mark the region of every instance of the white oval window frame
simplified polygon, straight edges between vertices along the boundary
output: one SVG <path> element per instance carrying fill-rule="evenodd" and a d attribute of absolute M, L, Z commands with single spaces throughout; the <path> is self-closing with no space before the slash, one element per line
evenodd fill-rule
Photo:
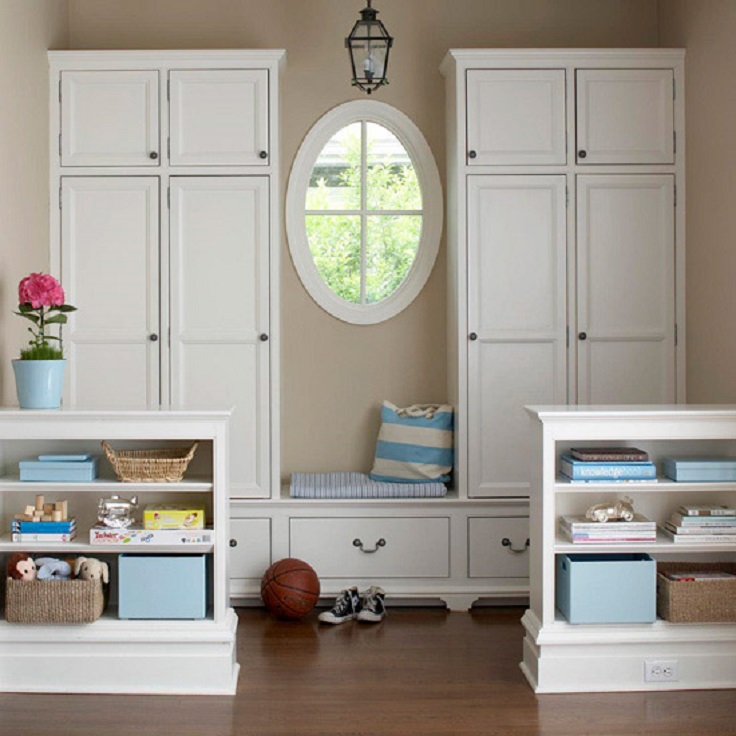
<path fill-rule="evenodd" d="M 307 292 L 320 307 L 333 316 L 348 323 L 362 325 L 377 324 L 397 315 L 412 303 L 424 286 L 434 266 L 440 243 L 443 221 L 443 197 L 439 173 L 431 150 L 420 130 L 409 117 L 390 105 L 376 101 L 358 100 L 342 104 L 331 110 L 318 120 L 306 135 L 293 162 L 286 198 L 286 229 L 291 256 L 298 275 Z M 310 251 L 306 230 L 305 209 L 307 190 L 312 171 L 319 155 L 332 136 L 347 125 L 361 121 L 374 122 L 381 125 L 393 133 L 407 151 L 415 168 L 422 196 L 422 230 L 415 259 L 404 279 L 392 294 L 380 301 L 372 304 L 351 304 L 333 292 L 319 273 Z"/>

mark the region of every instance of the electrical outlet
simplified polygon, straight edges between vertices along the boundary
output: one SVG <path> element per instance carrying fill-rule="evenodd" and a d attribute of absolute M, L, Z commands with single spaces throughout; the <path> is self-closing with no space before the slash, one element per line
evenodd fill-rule
<path fill-rule="evenodd" d="M 644 678 L 645 682 L 671 682 L 679 680 L 679 660 L 645 660 L 644 665 Z"/>

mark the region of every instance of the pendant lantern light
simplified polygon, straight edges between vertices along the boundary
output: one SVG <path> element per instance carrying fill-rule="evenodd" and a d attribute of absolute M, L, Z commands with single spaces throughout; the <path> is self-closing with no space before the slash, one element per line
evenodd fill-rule
<path fill-rule="evenodd" d="M 377 19 L 378 11 L 371 7 L 372 0 L 367 0 L 367 7 L 360 11 L 360 19 L 356 22 L 345 43 L 349 53 L 352 67 L 352 84 L 369 94 L 378 88 L 388 83 L 387 73 L 389 54 L 393 41 L 382 22 Z"/>

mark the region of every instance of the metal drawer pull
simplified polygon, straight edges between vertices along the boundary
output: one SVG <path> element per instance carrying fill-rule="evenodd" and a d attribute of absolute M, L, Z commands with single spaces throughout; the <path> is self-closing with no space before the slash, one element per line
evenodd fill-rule
<path fill-rule="evenodd" d="M 380 538 L 373 549 L 368 549 L 364 548 L 363 543 L 358 537 L 352 541 L 353 546 L 358 547 L 360 551 L 367 554 L 371 554 L 377 552 L 380 547 L 384 547 L 386 545 L 386 541 L 384 538 Z"/>
<path fill-rule="evenodd" d="M 514 548 L 510 539 L 508 538 L 503 538 L 501 542 L 503 546 L 508 548 L 510 552 L 518 554 L 524 553 L 530 545 L 530 540 L 527 538 L 526 542 L 523 548 Z"/>

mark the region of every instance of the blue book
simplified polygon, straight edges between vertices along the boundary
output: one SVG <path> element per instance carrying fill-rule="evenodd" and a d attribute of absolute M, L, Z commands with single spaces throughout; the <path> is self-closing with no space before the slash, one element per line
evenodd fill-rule
<path fill-rule="evenodd" d="M 76 530 L 76 519 L 73 518 L 66 521 L 49 521 L 33 522 L 18 520 L 13 520 L 10 531 L 22 533 L 51 534 L 68 534 Z"/>
<path fill-rule="evenodd" d="M 560 459 L 560 473 L 573 480 L 656 480 L 656 464 L 647 461 L 605 462 L 594 462 L 574 460 L 570 455 L 562 455 Z"/>
<path fill-rule="evenodd" d="M 90 454 L 44 454 L 38 456 L 38 460 L 42 462 L 84 462 L 90 460 L 93 456 Z"/>

